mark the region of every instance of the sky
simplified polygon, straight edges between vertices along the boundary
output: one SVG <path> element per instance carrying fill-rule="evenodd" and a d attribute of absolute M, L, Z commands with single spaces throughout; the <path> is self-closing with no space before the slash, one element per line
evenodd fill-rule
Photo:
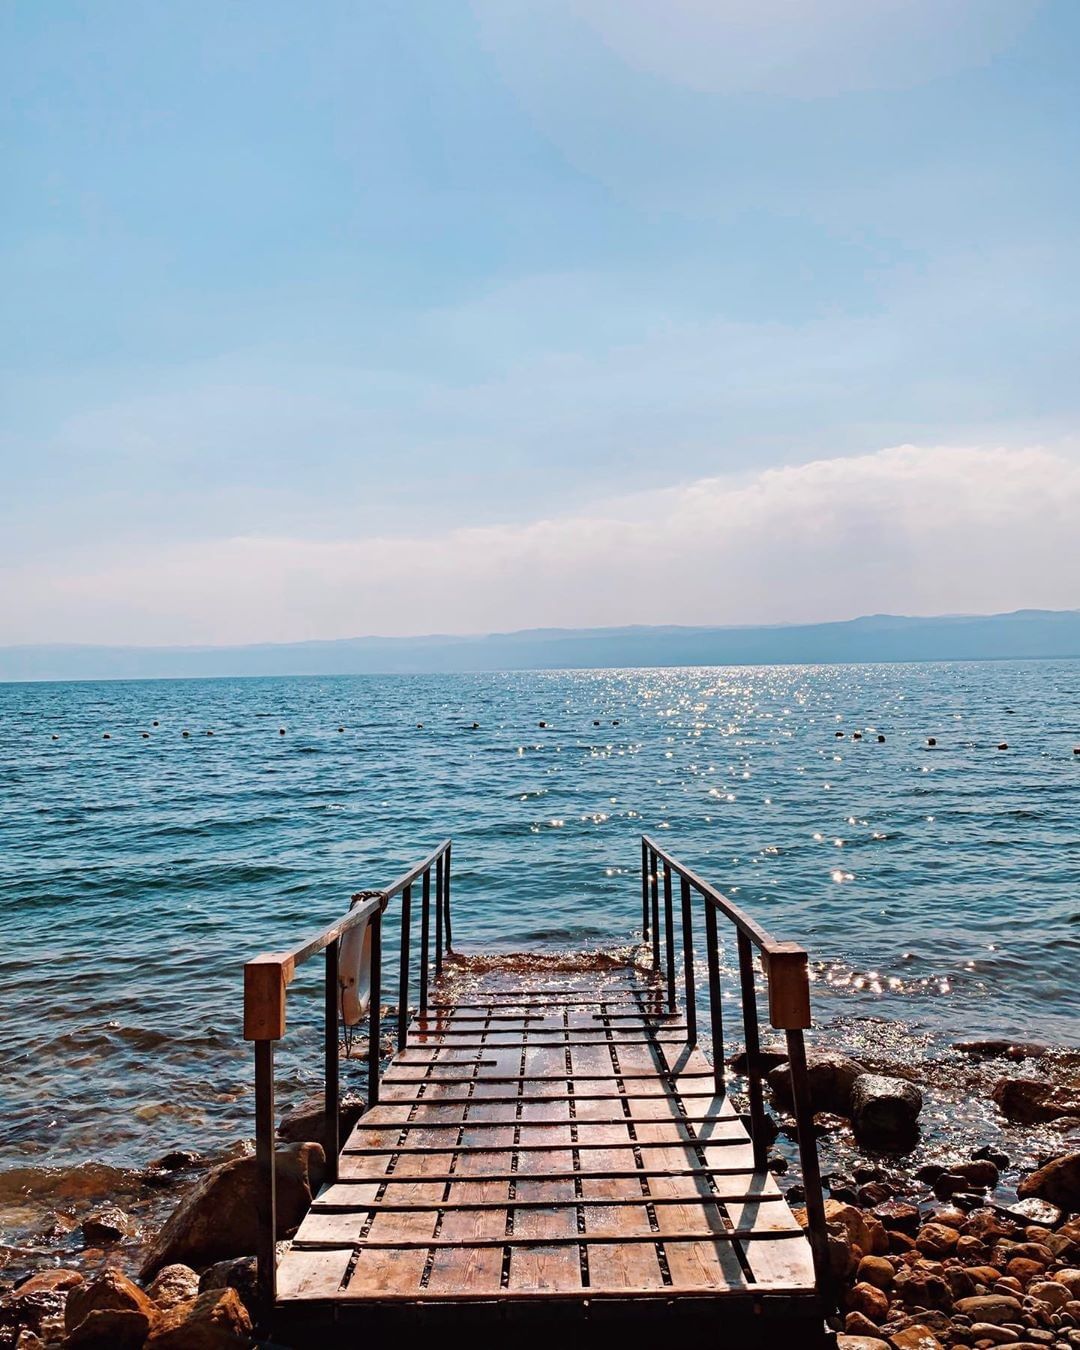
<path fill-rule="evenodd" d="M 802 622 L 887 611 L 916 614 L 1080 607 L 1080 6 L 1069 0 L 397 0 L 164 4 L 2 0 L 0 17 L 0 642 L 217 643 L 610 624 Z"/>

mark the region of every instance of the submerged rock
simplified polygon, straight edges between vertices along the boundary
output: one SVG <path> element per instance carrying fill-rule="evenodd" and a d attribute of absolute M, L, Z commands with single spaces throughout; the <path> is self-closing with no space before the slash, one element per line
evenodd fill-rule
<path fill-rule="evenodd" d="M 142 1279 L 149 1279 L 165 1265 L 180 1263 L 198 1267 L 253 1252 L 257 1245 L 257 1223 L 256 1214 L 257 1172 L 254 1158 L 237 1158 L 212 1169 L 178 1207 L 150 1245 L 141 1269 Z M 277 1150 L 277 1237 L 288 1237 L 300 1223 L 323 1179 L 325 1159 L 321 1145 L 308 1141 Z"/>
<path fill-rule="evenodd" d="M 918 1088 L 904 1080 L 876 1074 L 860 1074 L 854 1081 L 851 1090 L 851 1116 L 856 1138 L 860 1144 L 889 1151 L 907 1151 L 915 1141 L 918 1129 L 918 1117 L 922 1107 L 922 1095 Z"/>
<path fill-rule="evenodd" d="M 119 1242 L 137 1232 L 137 1224 L 133 1219 L 116 1205 L 108 1204 L 98 1208 L 84 1218 L 80 1226 L 83 1238 L 88 1247 L 95 1247 Z"/>
<path fill-rule="evenodd" d="M 991 1040 L 960 1041 L 952 1043 L 954 1049 L 977 1058 L 1005 1058 L 1018 1062 L 1026 1058 L 1039 1058 L 1049 1053 L 1049 1046 L 1040 1042 L 1017 1042 L 989 1039 Z"/>
<path fill-rule="evenodd" d="M 1007 1078 L 998 1080 L 992 1091 L 993 1100 L 1009 1121 L 1021 1124 L 1039 1124 L 1063 1117 L 1080 1116 L 1080 1091 L 1057 1086 L 1044 1080 L 1027 1078 Z"/>
<path fill-rule="evenodd" d="M 854 1082 L 865 1070 L 863 1065 L 837 1052 L 812 1050 L 807 1052 L 807 1073 L 812 1112 L 826 1112 L 846 1117 L 850 1116 L 851 1093 Z M 767 1076 L 769 1085 L 781 1106 L 790 1109 L 793 1104 L 790 1065 L 785 1062 L 772 1069 Z"/>

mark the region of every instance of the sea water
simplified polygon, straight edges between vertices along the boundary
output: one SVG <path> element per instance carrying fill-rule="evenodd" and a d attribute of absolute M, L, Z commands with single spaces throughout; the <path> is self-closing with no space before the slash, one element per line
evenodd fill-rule
<path fill-rule="evenodd" d="M 1080 663 L 1073 661 L 514 673 L 459 676 L 229 679 L 0 685 L 0 990 L 0 1169 L 16 1179 L 90 1160 L 128 1169 L 177 1144 L 207 1150 L 252 1134 L 251 1051 L 241 1039 L 242 963 L 257 952 L 290 946 L 344 911 L 353 892 L 386 884 L 446 836 L 453 836 L 454 945 L 465 951 L 625 947 L 640 929 L 640 834 L 649 832 L 773 932 L 810 949 L 817 1036 L 886 1041 L 894 1028 L 926 1047 L 986 1035 L 1080 1043 Z M 279 1060 L 283 1093 L 298 1095 L 319 1081 L 320 962 L 313 962 L 289 991 L 289 1030 Z M 724 951 L 725 986 L 733 992 L 730 941 Z M 385 998 L 392 999 L 396 957 L 388 963 Z M 392 912 L 385 942 L 396 951 Z"/>

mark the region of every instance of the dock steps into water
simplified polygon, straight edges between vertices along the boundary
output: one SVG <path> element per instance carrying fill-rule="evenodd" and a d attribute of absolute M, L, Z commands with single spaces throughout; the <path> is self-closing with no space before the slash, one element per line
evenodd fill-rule
<path fill-rule="evenodd" d="M 621 1326 L 630 1345 L 637 1327 L 697 1324 L 715 1346 L 828 1345 L 810 1245 L 768 1170 L 755 1170 L 753 1145 L 730 1101 L 716 1092 L 713 1069 L 663 1002 L 659 983 L 637 968 L 506 971 L 496 963 L 480 975 L 448 968 L 381 1079 L 379 1103 L 362 1117 L 341 1149 L 336 1182 L 324 1186 L 277 1267 L 274 1335 L 290 1345 L 353 1345 L 363 1333 L 428 1325 L 483 1328 L 511 1320 L 518 1331 L 583 1320 Z"/>

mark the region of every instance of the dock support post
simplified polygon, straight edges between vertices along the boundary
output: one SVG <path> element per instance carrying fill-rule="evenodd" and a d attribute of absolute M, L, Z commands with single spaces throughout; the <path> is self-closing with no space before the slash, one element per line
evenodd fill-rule
<path fill-rule="evenodd" d="M 753 964 L 753 955 L 750 939 L 740 930 L 737 937 L 741 989 L 751 1128 L 755 1170 L 764 1171 L 767 1165 L 768 1153 L 765 1131 L 765 1117 L 761 1073 L 759 1030 Z"/>
<path fill-rule="evenodd" d="M 339 939 L 329 943 L 325 951 L 324 1083 L 325 1159 L 327 1184 L 332 1184 L 337 1182 L 340 1149 L 339 1126 L 340 1122 L 339 1077 L 338 1003 L 339 991 Z"/>
<path fill-rule="evenodd" d="M 257 1241 L 256 1248 L 257 1282 L 259 1301 L 264 1318 L 269 1321 L 276 1298 L 276 1220 L 277 1214 L 274 1136 L 275 1126 L 274 1081 L 274 1040 L 256 1040 L 254 1051 L 255 1056 L 256 1196 Z"/>
<path fill-rule="evenodd" d="M 716 912 L 712 903 L 705 897 L 706 940 L 709 986 L 710 1018 L 714 1084 L 717 1096 L 723 1097 L 726 1091 L 725 1082 L 722 1007 L 718 949 Z"/>
<path fill-rule="evenodd" d="M 691 890 L 689 883 L 685 877 L 680 877 L 680 892 L 683 947 L 685 998 L 685 1015 L 687 1027 L 687 1043 L 695 1046 L 697 1039 L 696 993 L 694 971 L 693 918 Z"/>
<path fill-rule="evenodd" d="M 648 945 L 650 936 L 649 927 L 649 851 L 647 845 L 643 837 L 641 846 L 642 896 L 642 945 Z"/>
<path fill-rule="evenodd" d="M 429 991 L 429 970 L 430 908 L 431 874 L 429 867 L 424 873 L 422 883 L 420 972 L 419 1003 L 422 1018 L 426 1019 L 427 1015 Z"/>
<path fill-rule="evenodd" d="M 650 850 L 651 919 L 652 955 L 652 964 L 655 971 L 660 969 L 660 938 L 658 858 L 656 854 Z"/>
<path fill-rule="evenodd" d="M 668 1015 L 674 1015 L 676 1011 L 674 919 L 673 913 L 672 876 L 670 864 L 664 863 L 664 899 L 666 979 L 668 995 L 667 1001 Z"/>
<path fill-rule="evenodd" d="M 828 1239 L 819 1161 L 815 1141 L 804 1038 L 802 1030 L 787 1030 L 786 1037 L 799 1150 L 805 1197 L 809 1239 L 812 1250 L 818 1288 L 828 1293 L 832 1285 L 828 1255 Z"/>
<path fill-rule="evenodd" d="M 371 944 L 371 987 L 369 1013 L 368 1079 L 368 1107 L 376 1106 L 379 1101 L 379 1086 L 381 1045 L 381 930 L 382 912 L 381 907 L 370 919 Z"/>
<path fill-rule="evenodd" d="M 451 846 L 448 842 L 446 850 L 444 874 L 445 933 L 446 951 L 449 954 L 452 950 L 451 890 Z"/>

